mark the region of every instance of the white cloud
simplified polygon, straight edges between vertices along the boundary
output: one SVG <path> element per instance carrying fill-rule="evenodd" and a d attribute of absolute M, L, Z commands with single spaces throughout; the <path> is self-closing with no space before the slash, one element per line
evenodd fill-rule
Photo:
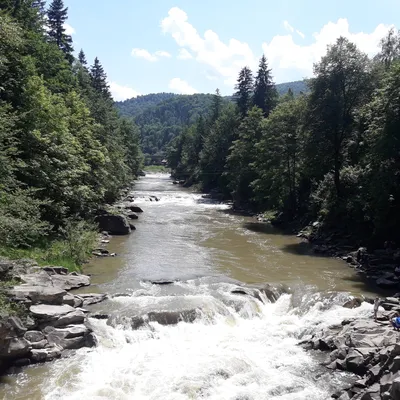
<path fill-rule="evenodd" d="M 64 26 L 63 24 L 65 31 L 65 33 L 68 35 L 72 35 L 76 33 L 75 29 L 70 25 L 68 23 L 64 23 Z"/>
<path fill-rule="evenodd" d="M 157 61 L 158 59 L 157 57 L 151 54 L 146 50 L 145 49 L 133 48 L 131 53 L 133 57 L 142 58 L 148 61 L 153 62 Z"/>
<path fill-rule="evenodd" d="M 115 82 L 110 82 L 110 90 L 115 101 L 121 101 L 135 97 L 136 97 L 141 94 L 129 87 L 120 85 Z"/>
<path fill-rule="evenodd" d="M 169 10 L 167 17 L 162 20 L 161 27 L 164 33 L 170 34 L 181 48 L 185 50 L 190 50 L 196 60 L 201 63 L 208 65 L 215 69 L 221 77 L 223 77 L 226 84 L 231 85 L 236 81 L 239 70 L 244 66 L 255 67 L 257 62 L 248 44 L 232 38 L 228 43 L 222 42 L 217 34 L 211 30 L 207 30 L 202 37 L 197 31 L 188 21 L 188 17 L 186 13 L 178 7 L 174 7 Z"/>
<path fill-rule="evenodd" d="M 171 58 L 171 54 L 165 51 L 157 51 L 153 54 L 157 57 L 160 57 Z"/>
<path fill-rule="evenodd" d="M 148 51 L 146 49 L 134 48 L 133 48 L 131 53 L 133 57 L 142 58 L 148 61 L 153 62 L 159 61 L 160 58 L 170 58 L 171 54 L 165 51 L 160 50 L 155 52 L 156 53 L 152 54 Z"/>
<path fill-rule="evenodd" d="M 287 20 L 286 19 L 283 23 L 284 26 L 286 30 L 290 32 L 294 32 L 294 28 L 291 26 Z"/>
<path fill-rule="evenodd" d="M 180 93 L 181 94 L 191 94 L 198 93 L 198 91 L 192 87 L 185 81 L 179 78 L 173 78 L 169 83 L 169 88 L 176 92 Z"/>
<path fill-rule="evenodd" d="M 191 53 L 185 49 L 183 48 L 181 48 L 177 57 L 178 59 L 185 60 L 192 59 L 193 57 Z"/>
<path fill-rule="evenodd" d="M 344 36 L 357 45 L 360 50 L 371 56 L 375 54 L 379 51 L 379 43 L 382 37 L 386 35 L 390 27 L 380 23 L 373 32 L 369 33 L 360 32 L 356 33 L 351 32 L 347 19 L 339 19 L 336 23 L 330 22 L 323 26 L 320 31 L 313 34 L 313 43 L 304 46 L 296 44 L 292 34 L 282 35 L 277 35 L 268 43 L 263 43 L 262 47 L 272 69 L 277 82 L 281 82 L 289 80 L 312 76 L 313 72 L 313 64 L 321 59 L 326 53 L 327 46 L 333 44 L 339 36 Z M 299 32 L 296 32 L 301 36 Z"/>

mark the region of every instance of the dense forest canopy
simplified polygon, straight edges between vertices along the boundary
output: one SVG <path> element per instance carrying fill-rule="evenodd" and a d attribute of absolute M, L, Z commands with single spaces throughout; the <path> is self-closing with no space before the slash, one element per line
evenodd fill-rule
<path fill-rule="evenodd" d="M 130 121 L 119 117 L 109 90 L 106 74 L 98 58 L 88 65 L 84 52 L 80 51 L 78 59 L 74 55 L 72 38 L 66 33 L 64 24 L 68 16 L 68 10 L 61 0 L 53 0 L 46 9 L 46 1 L 22 0 L 0 0 L 0 241 L 2 246 L 31 247 L 46 238 L 62 235 L 65 227 L 72 220 L 89 218 L 100 204 L 117 198 L 120 189 L 137 176 L 141 163 L 138 128 Z"/>
<path fill-rule="evenodd" d="M 382 246 L 385 241 L 400 239 L 400 35 L 392 29 L 381 43 L 381 51 L 371 60 L 346 38 L 341 37 L 327 49 L 327 53 L 314 67 L 314 78 L 307 81 L 307 90 L 299 90 L 298 96 L 290 86 L 285 95 L 279 95 L 266 59 L 262 57 L 255 75 L 247 66 L 240 71 L 232 103 L 224 103 L 218 92 L 213 96 L 211 111 L 191 125 L 183 128 L 182 133 L 171 142 L 168 149 L 169 164 L 177 178 L 185 180 L 187 185 L 195 183 L 204 190 L 220 192 L 221 197 L 232 198 L 236 208 L 256 211 L 273 210 L 280 212 L 280 220 L 288 222 L 298 219 L 305 221 L 317 221 L 321 229 L 335 231 L 357 244 L 365 243 Z"/>

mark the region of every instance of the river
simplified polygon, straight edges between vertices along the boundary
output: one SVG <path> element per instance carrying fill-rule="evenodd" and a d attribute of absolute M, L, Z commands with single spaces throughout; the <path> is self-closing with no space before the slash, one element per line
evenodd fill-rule
<path fill-rule="evenodd" d="M 369 293 L 351 268 L 341 261 L 311 254 L 305 244 L 295 237 L 283 234 L 249 217 L 233 215 L 225 204 L 218 204 L 191 191 L 174 185 L 167 175 L 153 174 L 140 179 L 134 188 L 135 202 L 145 210 L 136 223 L 137 230 L 129 236 L 113 238 L 108 250 L 118 252 L 118 257 L 97 259 L 85 268 L 85 272 L 91 274 L 93 286 L 85 290 L 119 295 L 94 307 L 92 311 L 112 315 L 114 323 L 110 326 L 103 320 L 90 319 L 100 344 L 94 349 L 82 349 L 56 362 L 27 368 L 17 375 L 5 377 L 0 387 L 0 395 L 5 399 L 38 400 L 68 399 L 163 400 L 211 399 L 220 400 L 325 400 L 351 377 L 344 373 L 330 373 L 319 365 L 325 356 L 307 352 L 296 344 L 302 336 L 349 317 L 372 314 L 370 304 L 351 311 L 340 306 L 350 294 Z M 191 322 L 180 322 L 176 325 L 161 325 L 154 321 L 135 330 L 130 326 L 131 317 L 146 316 L 161 310 L 184 312 L 196 311 L 196 319 Z M 284 284 L 291 289 L 273 303 L 231 292 L 240 284 Z M 169 285 L 151 284 L 161 280 L 176 281 Z M 160 201 L 150 201 L 150 196 L 156 196 Z"/>

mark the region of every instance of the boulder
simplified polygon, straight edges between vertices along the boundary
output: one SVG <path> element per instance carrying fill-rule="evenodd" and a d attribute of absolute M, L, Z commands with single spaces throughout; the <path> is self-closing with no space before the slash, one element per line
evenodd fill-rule
<path fill-rule="evenodd" d="M 129 208 L 128 209 L 133 212 L 136 213 L 143 213 L 143 210 L 139 207 L 135 205 L 131 205 L 127 207 Z"/>
<path fill-rule="evenodd" d="M 10 295 L 18 300 L 27 299 L 31 300 L 32 304 L 45 303 L 43 304 L 61 305 L 63 302 L 63 298 L 67 292 L 63 289 L 59 287 L 45 286 L 34 286 L 27 284 L 23 284 L 25 285 L 16 286 L 8 292 Z"/>
<path fill-rule="evenodd" d="M 26 356 L 29 352 L 31 348 L 30 343 L 26 339 L 17 337 L 13 337 L 7 340 L 7 345 L 0 350 L 0 358 L 18 358 Z"/>
<path fill-rule="evenodd" d="M 131 231 L 128 221 L 126 217 L 122 215 L 117 215 L 108 214 L 104 215 L 96 216 L 96 221 L 98 224 L 100 230 L 109 232 L 110 234 L 117 235 L 125 235 L 130 233 Z"/>
<path fill-rule="evenodd" d="M 395 378 L 397 379 L 394 379 L 390 390 L 390 394 L 393 400 L 394 399 L 400 399 L 400 378 Z"/>
<path fill-rule="evenodd" d="M 56 321 L 51 323 L 51 325 L 57 327 L 61 327 L 73 324 L 82 324 L 84 321 L 85 317 L 85 313 L 79 310 L 75 310 L 67 314 L 60 316 Z"/>
<path fill-rule="evenodd" d="M 63 349 L 78 349 L 86 346 L 91 347 L 93 346 L 93 337 L 90 334 L 93 332 L 86 326 L 82 324 L 80 325 L 74 325 L 61 329 L 54 328 L 52 329 L 47 329 L 47 333 L 46 337 L 50 345 L 56 345 Z M 91 344 L 92 346 L 87 346 Z"/>
<path fill-rule="evenodd" d="M 51 287 L 60 288 L 64 290 L 69 290 L 78 288 L 90 285 L 90 277 L 82 274 L 77 274 L 73 273 L 66 275 L 51 275 L 45 271 L 40 271 L 39 273 L 35 273 L 23 275 L 20 276 L 20 279 L 27 285 L 32 286 Z M 61 300 L 65 294 L 65 293 L 61 296 Z"/>
<path fill-rule="evenodd" d="M 56 345 L 52 345 L 51 347 L 43 349 L 35 349 L 31 350 L 31 357 L 32 361 L 36 362 L 36 363 L 48 361 L 51 361 L 61 356 L 62 349 L 60 346 Z"/>
<path fill-rule="evenodd" d="M 67 275 L 69 271 L 68 270 L 67 268 L 63 267 L 47 266 L 49 267 L 43 267 L 42 269 L 52 275 L 57 275 L 55 274 L 62 275 Z"/>
<path fill-rule="evenodd" d="M 83 307 L 89 306 L 90 305 L 99 303 L 107 299 L 107 295 L 105 294 L 87 293 L 89 294 L 80 294 L 79 296 L 83 301 Z"/>
<path fill-rule="evenodd" d="M 32 343 L 39 342 L 45 339 L 45 335 L 40 331 L 27 331 L 24 336 L 25 339 Z"/>
<path fill-rule="evenodd" d="M 128 218 L 133 220 L 137 220 L 139 218 L 136 214 L 132 213 L 131 213 L 127 215 Z"/>
<path fill-rule="evenodd" d="M 75 312 L 75 308 L 68 305 L 46 305 L 42 304 L 40 305 L 35 305 L 30 307 L 30 310 L 34 317 L 43 320 L 54 320 L 58 319 L 62 316 L 66 315 L 70 313 Z"/>
<path fill-rule="evenodd" d="M 348 308 L 351 309 L 360 307 L 362 303 L 362 299 L 356 297 L 348 301 L 344 304 L 343 305 L 344 308 Z"/>

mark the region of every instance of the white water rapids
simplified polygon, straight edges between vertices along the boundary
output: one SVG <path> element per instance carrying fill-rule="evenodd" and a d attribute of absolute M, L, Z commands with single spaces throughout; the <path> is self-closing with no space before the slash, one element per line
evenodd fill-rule
<path fill-rule="evenodd" d="M 197 195 L 172 185 L 168 177 L 152 175 L 140 180 L 134 191 L 137 202 L 145 211 L 135 223 L 137 230 L 128 238 L 117 238 L 115 244 L 110 244 L 110 249 L 121 254 L 116 259 L 101 259 L 88 272 L 93 274 L 92 281 L 99 291 L 122 294 L 92 308 L 92 312 L 105 313 L 115 318 L 111 327 L 106 320 L 89 319 L 99 341 L 97 348 L 80 350 L 52 363 L 27 368 L 0 387 L 4 399 L 37 400 L 181 400 L 198 399 L 223 400 L 326 400 L 352 377 L 342 372 L 330 372 L 321 365 L 328 354 L 307 351 L 297 344 L 302 337 L 351 317 L 372 316 L 372 306 L 365 303 L 358 309 L 351 310 L 341 307 L 355 287 L 353 271 L 338 261 L 297 253 L 298 239 L 262 229 L 251 220 L 226 213 L 226 206 L 215 204 Z M 172 310 L 196 310 L 196 320 L 170 325 L 149 322 L 134 330 L 128 321 L 134 316 Z M 232 292 L 242 283 L 256 284 L 282 282 L 291 287 L 290 293 L 282 294 L 276 302 Z M 149 280 L 170 279 L 178 281 L 169 285 L 154 285 Z M 156 195 L 160 201 L 150 201 L 148 195 Z"/>

